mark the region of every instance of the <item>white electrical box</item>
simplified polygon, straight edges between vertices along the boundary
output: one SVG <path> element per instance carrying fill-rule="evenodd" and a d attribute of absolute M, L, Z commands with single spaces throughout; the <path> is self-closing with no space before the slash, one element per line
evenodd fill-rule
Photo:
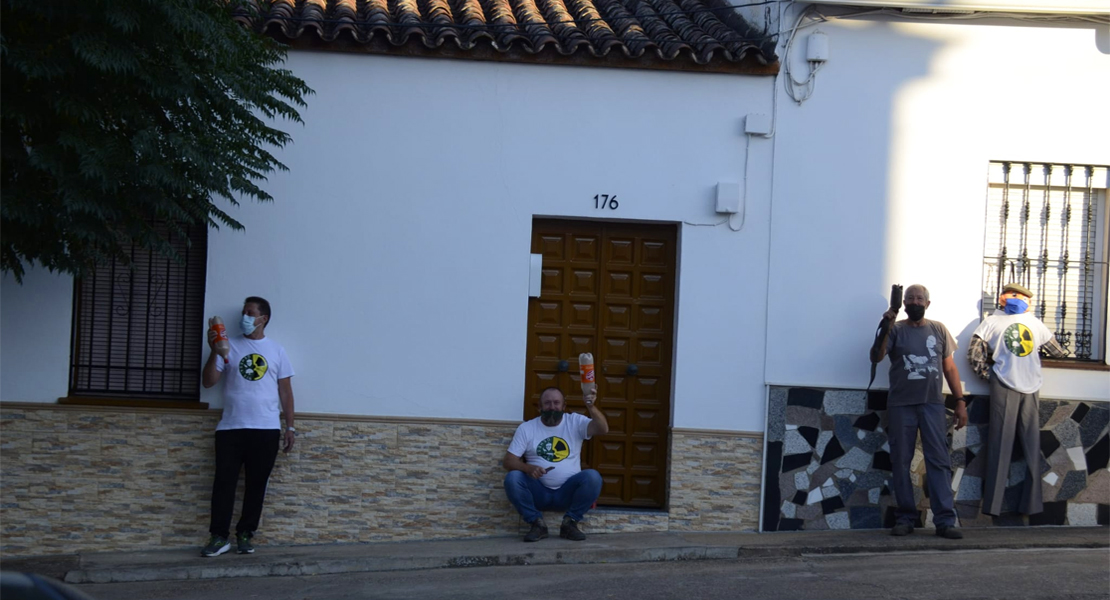
<path fill-rule="evenodd" d="M 541 294 L 542 272 L 542 254 L 530 254 L 529 289 L 529 296 L 538 298 Z"/>
<path fill-rule="evenodd" d="M 771 119 L 770 115 L 757 113 L 749 113 L 745 119 L 745 133 L 752 135 L 766 135 L 770 133 L 771 127 Z"/>
<path fill-rule="evenodd" d="M 829 44 L 827 35 L 820 31 L 816 31 L 809 35 L 807 40 L 806 61 L 813 63 L 823 63 L 829 60 Z"/>
<path fill-rule="evenodd" d="M 721 213 L 734 214 L 740 212 L 741 204 L 741 199 L 740 186 L 738 183 L 726 182 L 718 182 L 716 189 L 716 212 Z"/>

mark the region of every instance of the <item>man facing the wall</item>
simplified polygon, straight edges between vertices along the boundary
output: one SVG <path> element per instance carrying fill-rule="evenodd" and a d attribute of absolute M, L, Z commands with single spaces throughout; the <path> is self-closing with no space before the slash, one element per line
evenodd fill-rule
<path fill-rule="evenodd" d="M 923 285 L 915 284 L 905 289 L 904 306 L 909 318 L 892 324 L 883 341 L 872 350 L 871 362 L 879 363 L 886 354 L 890 355 L 888 406 L 888 429 L 892 466 L 892 486 L 897 504 L 895 525 L 891 533 L 896 536 L 912 534 L 918 514 L 910 474 L 910 466 L 915 451 L 917 435 L 920 431 L 927 474 L 926 481 L 937 535 L 949 539 L 962 539 L 962 533 L 955 528 L 956 518 L 951 487 L 951 466 L 946 437 L 946 414 L 941 377 L 942 373 L 957 400 L 956 407 L 957 429 L 967 424 L 967 413 L 957 366 L 952 358 L 958 344 L 942 323 L 925 319 L 924 314 L 930 303 L 929 292 Z M 890 309 L 882 316 L 891 322 L 897 317 L 897 309 Z"/>
<path fill-rule="evenodd" d="M 548 531 L 542 515 L 542 510 L 566 510 L 560 529 L 560 536 L 577 542 L 586 538 L 577 525 L 599 496 L 602 483 L 600 474 L 594 469 L 582 470 L 579 462 L 583 441 L 608 432 L 607 420 L 596 406 L 596 389 L 584 396 L 584 401 L 590 417 L 566 411 L 565 395 L 557 387 L 549 387 L 542 391 L 539 400 L 540 416 L 519 425 L 503 459 L 503 466 L 508 472 L 503 483 L 508 499 L 531 527 L 524 538 L 524 542 L 534 542 L 547 537 Z"/>
<path fill-rule="evenodd" d="M 251 539 L 259 524 L 268 479 L 274 465 L 281 436 L 281 416 L 285 420 L 284 451 L 289 452 L 294 444 L 294 398 L 290 381 L 294 373 L 283 347 L 263 333 L 271 320 L 271 306 L 265 299 L 252 296 L 245 299 L 240 322 L 242 336 L 229 336 L 230 350 L 227 357 L 219 356 L 214 345 L 214 332 L 209 331 L 209 344 L 212 350 L 203 371 L 203 386 L 208 389 L 219 382 L 225 370 L 232 372 L 225 381 L 223 414 L 215 435 L 216 464 L 211 503 L 210 539 L 202 551 L 202 556 L 216 556 L 230 550 L 229 532 L 240 468 L 245 469 L 245 491 L 241 516 L 236 527 L 237 552 L 241 554 L 254 553 Z"/>
<path fill-rule="evenodd" d="M 1025 287 L 1012 283 L 1005 286 L 997 301 L 1001 309 L 983 321 L 974 332 L 969 346 L 968 359 L 977 375 L 990 381 L 990 410 L 987 471 L 981 512 L 997 517 L 1001 512 L 1015 434 L 1019 437 L 1028 466 L 1018 509 L 1023 514 L 1036 514 L 1043 511 L 1041 480 L 1040 430 L 1038 393 L 1043 381 L 1038 348 L 1054 357 L 1061 358 L 1067 355 L 1057 342 L 1052 332 L 1030 312 L 1032 293 Z"/>

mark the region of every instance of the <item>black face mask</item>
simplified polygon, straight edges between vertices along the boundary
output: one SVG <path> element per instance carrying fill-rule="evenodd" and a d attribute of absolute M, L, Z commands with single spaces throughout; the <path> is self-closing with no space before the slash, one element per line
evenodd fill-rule
<path fill-rule="evenodd" d="M 561 421 L 563 411 L 550 410 L 546 411 L 541 411 L 540 413 L 541 421 L 547 424 L 556 424 Z"/>
<path fill-rule="evenodd" d="M 926 306 L 916 305 L 907 305 L 905 308 L 907 314 L 911 321 L 920 321 L 924 316 L 926 310 Z"/>

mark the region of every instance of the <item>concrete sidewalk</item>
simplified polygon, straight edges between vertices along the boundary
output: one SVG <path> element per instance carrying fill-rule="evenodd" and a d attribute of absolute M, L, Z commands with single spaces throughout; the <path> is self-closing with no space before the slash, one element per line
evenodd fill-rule
<path fill-rule="evenodd" d="M 652 562 L 664 561 L 793 557 L 806 555 L 997 549 L 1110 548 L 1110 531 L 1106 528 L 964 528 L 965 539 L 956 541 L 937 538 L 930 529 L 920 529 L 906 538 L 893 538 L 887 530 L 762 533 L 655 533 L 593 534 L 585 542 L 573 542 L 554 537 L 525 545 L 518 536 L 460 540 L 272 547 L 260 546 L 254 555 L 227 554 L 212 558 L 199 557 L 199 547 L 164 551 L 116 552 L 4 560 L 2 569 L 33 572 L 75 583 L 103 583 L 172 580 L 313 575 L 487 566 Z"/>

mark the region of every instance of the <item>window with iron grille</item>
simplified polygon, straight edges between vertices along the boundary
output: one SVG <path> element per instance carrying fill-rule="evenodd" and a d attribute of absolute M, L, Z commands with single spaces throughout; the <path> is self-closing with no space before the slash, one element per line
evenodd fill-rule
<path fill-rule="evenodd" d="M 70 396 L 183 400 L 198 400 L 203 337 L 203 308 L 206 274 L 207 226 L 186 227 L 186 237 L 171 235 L 171 244 L 182 259 L 181 264 L 150 250 L 134 247 L 130 250 L 131 266 L 117 262 L 97 268 L 93 274 L 76 280 L 74 296 L 74 321 L 71 351 Z M 169 235 L 169 227 L 162 228 Z"/>
<path fill-rule="evenodd" d="M 1077 362 L 1102 362 L 1106 360 L 1107 324 L 1108 239 L 1107 190 L 1110 186 L 1107 166 L 1057 164 L 1013 161 L 990 163 L 983 279 L 983 316 L 993 313 L 1002 287 L 1010 282 L 1022 284 L 1034 293 L 1032 302 L 1035 315 L 1045 323 L 1068 353 L 1068 359 Z"/>

